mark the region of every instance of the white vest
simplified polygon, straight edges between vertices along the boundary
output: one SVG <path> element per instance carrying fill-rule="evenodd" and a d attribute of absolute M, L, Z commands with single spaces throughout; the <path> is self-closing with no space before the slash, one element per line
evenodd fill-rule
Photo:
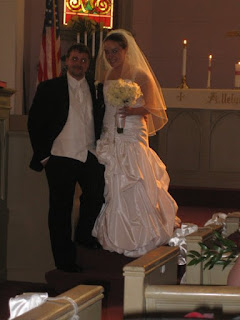
<path fill-rule="evenodd" d="M 51 152 L 52 155 L 67 157 L 85 162 L 87 158 L 88 150 L 95 154 L 95 139 L 94 130 L 93 109 L 90 91 L 88 84 L 85 78 L 78 81 L 72 77 L 69 73 L 67 73 L 70 103 L 69 104 L 69 111 L 67 120 L 62 130 L 55 140 L 52 147 Z"/>

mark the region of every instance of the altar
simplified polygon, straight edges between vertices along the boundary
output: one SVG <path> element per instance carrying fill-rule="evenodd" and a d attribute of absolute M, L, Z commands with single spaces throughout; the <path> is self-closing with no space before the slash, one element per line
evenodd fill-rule
<path fill-rule="evenodd" d="M 171 186 L 210 188 L 240 189 L 240 91 L 236 89 L 193 89 L 163 88 L 163 93 L 166 103 L 169 120 L 167 124 L 163 129 L 159 131 L 156 137 L 152 139 L 154 148 L 166 165 L 171 179 Z"/>

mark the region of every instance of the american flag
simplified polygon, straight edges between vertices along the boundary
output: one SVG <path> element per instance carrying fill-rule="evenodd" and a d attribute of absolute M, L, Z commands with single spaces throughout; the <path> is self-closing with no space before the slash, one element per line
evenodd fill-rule
<path fill-rule="evenodd" d="M 42 38 L 41 46 L 40 51 L 40 55 L 38 69 L 38 83 L 42 81 L 56 77 L 61 74 L 61 60 L 60 37 L 59 22 L 58 11 L 57 0 L 46 0 L 46 4 L 45 17 Z"/>

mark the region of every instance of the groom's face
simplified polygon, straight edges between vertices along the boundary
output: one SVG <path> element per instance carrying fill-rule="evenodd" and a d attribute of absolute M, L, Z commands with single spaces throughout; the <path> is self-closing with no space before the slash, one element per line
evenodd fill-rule
<path fill-rule="evenodd" d="M 85 74 L 89 67 L 90 61 L 88 54 L 84 52 L 82 53 L 76 50 L 72 50 L 69 56 L 70 57 L 67 57 L 65 62 L 69 73 L 70 73 L 71 76 L 77 80 L 81 80 L 85 75 Z"/>

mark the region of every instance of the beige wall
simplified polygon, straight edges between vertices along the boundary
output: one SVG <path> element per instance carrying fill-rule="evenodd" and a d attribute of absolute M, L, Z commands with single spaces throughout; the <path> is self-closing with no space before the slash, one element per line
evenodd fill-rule
<path fill-rule="evenodd" d="M 177 87 L 181 81 L 182 55 L 182 39 L 188 39 L 187 59 L 187 81 L 190 88 L 205 88 L 207 81 L 208 55 L 213 54 L 212 71 L 212 88 L 233 88 L 234 82 L 234 65 L 240 57 L 240 37 L 231 38 L 226 36 L 227 32 L 238 28 L 240 17 L 240 2 L 235 0 L 193 0 L 147 0 L 119 0 L 119 11 L 125 19 L 121 16 L 118 20 L 122 27 L 125 25 L 132 31 L 143 51 L 149 59 L 150 63 L 163 87 Z M 44 13 L 45 0 L 25 0 L 25 7 L 27 19 L 25 19 L 25 63 L 27 95 L 27 103 L 30 104 L 35 90 L 35 84 L 37 73 L 37 67 Z M 64 1 L 59 1 L 60 12 Z"/>
<path fill-rule="evenodd" d="M 240 2 L 233 0 L 213 0 L 209 1 L 205 0 L 173 0 L 169 1 L 165 0 L 154 0 L 150 1 L 134 0 L 134 6 L 133 29 L 139 43 L 151 62 L 152 66 L 158 77 L 160 82 L 163 87 L 176 87 L 180 84 L 181 78 L 182 54 L 182 39 L 188 39 L 187 60 L 187 77 L 188 85 L 192 88 L 206 88 L 207 79 L 208 56 L 211 52 L 213 56 L 212 71 L 212 87 L 217 88 L 233 88 L 234 80 L 234 65 L 240 57 L 240 37 L 230 38 L 225 36 L 227 32 L 238 28 L 240 19 Z M 149 15 L 145 22 L 143 12 L 147 10 Z"/>
<path fill-rule="evenodd" d="M 212 73 L 212 86 L 215 88 L 233 88 L 234 80 L 234 65 L 240 57 L 240 37 L 230 38 L 226 36 L 226 32 L 239 28 L 240 14 L 240 1 L 230 0 L 193 0 L 170 0 L 153 0 L 149 1 L 139 0 L 133 0 L 133 31 L 139 44 L 149 59 L 153 68 L 157 75 L 160 82 L 163 87 L 177 87 L 180 83 L 181 79 L 182 55 L 182 40 L 187 39 L 189 43 L 187 53 L 188 57 L 187 62 L 187 75 L 188 85 L 192 88 L 205 88 L 207 81 L 208 55 L 213 54 Z"/>
<path fill-rule="evenodd" d="M 233 88 L 234 80 L 234 65 L 240 57 L 240 37 L 231 38 L 226 36 L 227 32 L 238 28 L 240 19 L 240 2 L 235 0 L 193 0 L 147 0 L 119 0 L 119 11 L 121 15 L 118 20 L 122 27 L 127 26 L 136 37 L 137 41 L 148 58 L 160 82 L 163 87 L 177 87 L 181 81 L 182 49 L 182 39 L 188 39 L 187 79 L 188 85 L 192 88 L 206 88 L 208 54 L 213 54 L 212 73 L 212 88 Z M 9 87 L 17 88 L 18 92 L 16 96 L 17 102 L 13 107 L 13 113 L 20 113 L 22 100 L 22 86 L 21 79 L 23 79 L 21 62 L 24 61 L 24 72 L 26 92 L 26 104 L 29 109 L 36 87 L 37 67 L 44 16 L 45 0 L 0 0 L 0 24 L 2 32 L 0 38 L 2 45 L 1 49 L 0 70 L 1 80 L 7 80 Z M 60 0 L 59 7 L 61 12 L 63 0 Z M 25 19 L 23 19 L 23 10 L 25 10 Z M 23 26 L 25 31 L 23 40 Z M 24 43 L 24 55 L 22 53 Z"/>
<path fill-rule="evenodd" d="M 24 0 L 0 0 L 0 26 L 1 30 L 0 37 L 1 49 L 0 58 L 0 80 L 8 82 L 7 83 L 8 88 L 16 89 L 17 90 L 16 94 L 12 97 L 11 101 L 12 113 L 22 114 L 23 86 L 23 80 L 22 76 L 23 72 L 23 45 L 24 39 L 23 35 L 24 31 Z"/>
<path fill-rule="evenodd" d="M 136 37 L 137 41 L 148 58 L 163 87 L 175 87 L 180 84 L 181 76 L 182 47 L 181 43 L 184 38 L 189 40 L 187 69 L 188 83 L 190 87 L 204 88 L 206 84 L 207 72 L 207 58 L 209 53 L 213 53 L 213 87 L 228 88 L 233 87 L 234 71 L 234 64 L 238 58 L 240 43 L 240 38 L 226 38 L 224 33 L 237 27 L 240 20 L 240 1 L 227 0 L 193 0 L 170 0 L 118 0 L 125 5 L 131 3 L 130 9 L 120 7 L 125 16 L 121 21 L 121 26 L 128 25 L 131 30 Z M 15 280 L 43 281 L 45 271 L 51 269 L 53 265 L 47 229 L 47 189 L 45 177 L 31 172 L 28 167 L 31 151 L 27 134 L 16 135 L 12 131 L 9 142 L 9 166 L 8 203 L 10 211 L 9 218 L 8 251 L 8 279 Z M 7 80 L 10 87 L 15 87 L 21 76 L 21 68 L 18 64 L 21 60 L 21 49 L 17 50 L 22 45 L 15 39 L 21 40 L 22 31 L 16 29 L 16 21 L 23 27 L 22 14 L 22 8 L 25 8 L 24 63 L 28 106 L 31 101 L 36 87 L 37 67 L 44 16 L 45 0 L 0 0 L 0 23 L 1 29 L 6 31 L 0 35 L 0 40 L 3 45 L 1 49 L 0 70 L 0 77 Z M 20 10 L 18 20 L 13 20 L 16 15 L 16 7 Z M 38 205 L 40 195 L 42 202 L 42 207 Z M 16 248 L 16 236 L 19 241 Z M 19 109 L 20 104 L 13 106 Z M 183 120 L 180 129 L 185 125 Z M 164 139 L 164 131 L 160 133 Z M 38 257 L 32 260 L 34 254 Z M 23 5 L 18 7 L 15 3 Z M 14 153 L 19 152 L 19 157 Z M 131 13 L 131 7 L 133 11 L 133 17 Z M 14 161 L 17 157 L 18 161 Z"/>
<path fill-rule="evenodd" d="M 25 94 L 25 106 L 27 110 L 31 104 L 36 88 L 37 78 L 37 68 L 40 50 L 41 38 L 43 26 L 45 11 L 45 0 L 25 0 L 25 34 L 24 57 L 25 83 L 26 90 Z"/>

